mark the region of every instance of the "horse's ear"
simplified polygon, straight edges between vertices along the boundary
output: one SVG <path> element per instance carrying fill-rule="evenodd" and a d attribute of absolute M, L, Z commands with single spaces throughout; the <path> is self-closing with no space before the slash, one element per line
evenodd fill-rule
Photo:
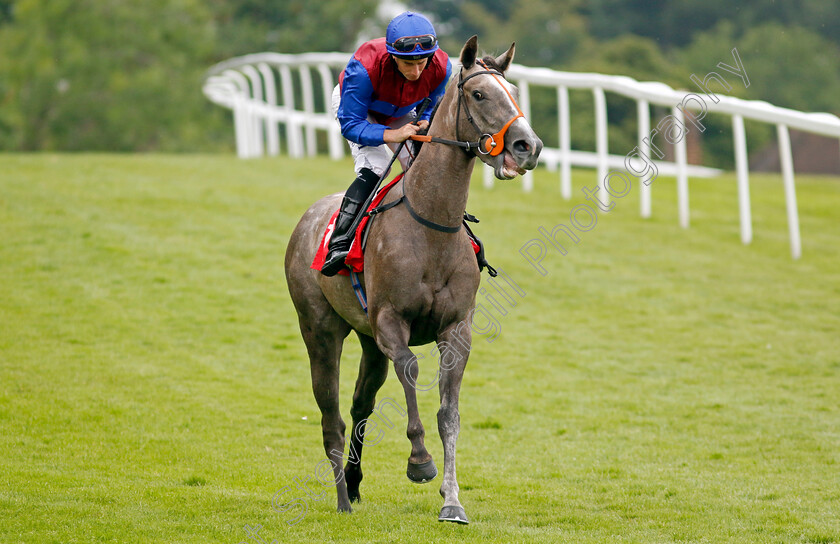
<path fill-rule="evenodd" d="M 510 65 L 514 57 L 515 51 L 515 41 L 506 52 L 496 58 L 496 62 L 501 72 L 505 72 Z"/>
<path fill-rule="evenodd" d="M 474 35 L 467 40 L 461 52 L 460 59 L 461 64 L 464 69 L 469 69 L 474 65 L 477 54 L 477 35 Z"/>

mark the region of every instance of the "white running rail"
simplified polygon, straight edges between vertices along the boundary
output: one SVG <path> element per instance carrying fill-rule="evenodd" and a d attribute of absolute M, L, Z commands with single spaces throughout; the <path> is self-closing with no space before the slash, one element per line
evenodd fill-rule
<path fill-rule="evenodd" d="M 735 160 L 738 188 L 741 240 L 745 245 L 753 241 L 744 118 L 776 125 L 785 193 L 791 251 L 794 260 L 802 255 L 789 128 L 827 136 L 840 138 L 840 118 L 829 113 L 806 113 L 774 106 L 764 101 L 745 100 L 718 94 L 719 101 L 687 100 L 689 92 L 676 90 L 659 82 L 640 82 L 628 77 L 590 73 L 575 73 L 512 65 L 506 76 L 520 88 L 520 108 L 530 118 L 530 85 L 551 87 L 557 90 L 559 148 L 543 148 L 540 159 L 550 170 L 560 170 L 560 190 L 563 198 L 571 199 L 571 166 L 594 167 L 601 187 L 611 168 L 625 171 L 625 156 L 608 152 L 606 91 L 636 100 L 637 106 L 639 150 L 650 156 L 650 105 L 669 107 L 675 118 L 685 124 L 684 113 L 680 105 L 693 111 L 728 114 L 732 116 Z M 350 57 L 349 53 L 308 53 L 295 55 L 260 53 L 230 59 L 209 69 L 203 88 L 204 95 L 213 102 L 233 111 L 237 153 L 242 159 L 280 153 L 280 123 L 284 125 L 288 152 L 291 157 L 314 156 L 317 152 L 317 131 L 325 131 L 329 154 L 332 159 L 341 159 L 345 152 L 345 142 L 329 109 L 336 73 L 345 67 Z M 569 89 L 588 89 L 593 93 L 596 123 L 596 152 L 572 150 L 570 144 Z M 675 142 L 675 162 L 653 161 L 660 174 L 676 176 L 680 226 L 689 227 L 688 177 L 714 177 L 722 172 L 717 169 L 687 164 L 685 138 Z M 640 182 L 640 211 L 643 218 L 651 215 L 650 186 Z M 531 172 L 523 176 L 523 189 L 529 192 L 534 185 Z M 485 168 L 484 184 L 490 188 L 493 182 L 490 169 Z M 315 111 L 315 92 L 321 92 L 322 111 Z M 320 76 L 320 90 L 313 87 L 313 70 Z M 302 104 L 296 105 L 295 72 Z"/>

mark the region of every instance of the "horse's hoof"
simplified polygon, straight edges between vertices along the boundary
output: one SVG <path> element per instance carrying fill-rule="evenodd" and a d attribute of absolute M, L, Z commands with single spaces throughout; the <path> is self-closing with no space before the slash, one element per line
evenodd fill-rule
<path fill-rule="evenodd" d="M 426 461 L 428 462 L 418 464 L 408 463 L 407 472 L 407 476 L 413 483 L 426 483 L 432 480 L 437 476 L 438 472 L 433 460 Z"/>
<path fill-rule="evenodd" d="M 348 504 L 345 506 L 341 505 L 337 507 L 337 512 L 340 513 L 345 513 L 349 514 L 352 513 L 352 509 L 350 505 Z"/>
<path fill-rule="evenodd" d="M 361 502 L 360 493 L 359 489 L 362 478 L 362 474 L 360 469 L 348 470 L 349 464 L 345 469 L 345 480 L 347 484 L 348 497 L 350 502 Z"/>
<path fill-rule="evenodd" d="M 438 519 L 441 522 L 445 521 L 463 524 L 469 524 L 469 521 L 462 506 L 444 506 L 442 509 Z"/>

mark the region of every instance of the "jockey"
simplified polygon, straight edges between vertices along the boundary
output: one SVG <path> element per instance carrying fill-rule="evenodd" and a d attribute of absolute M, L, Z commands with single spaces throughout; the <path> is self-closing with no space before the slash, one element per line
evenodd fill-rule
<path fill-rule="evenodd" d="M 345 193 L 329 244 L 329 249 L 321 273 L 332 277 L 342 268 L 353 236 L 349 229 L 364 203 L 382 176 L 398 144 L 428 126 L 433 107 L 444 93 L 452 68 L 447 54 L 438 47 L 435 31 L 430 21 L 421 14 L 406 12 L 397 16 L 388 24 L 385 37 L 372 40 L 359 47 L 340 76 L 331 102 L 343 135 L 349 142 L 355 165 L 356 178 Z M 415 108 L 428 96 L 432 101 L 416 125 L 411 123 L 416 119 Z M 404 148 L 399 157 L 403 170 L 407 169 L 410 157 Z"/>

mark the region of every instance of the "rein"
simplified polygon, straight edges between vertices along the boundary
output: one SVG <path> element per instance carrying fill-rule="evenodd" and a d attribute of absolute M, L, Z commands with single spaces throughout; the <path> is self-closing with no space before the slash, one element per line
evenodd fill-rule
<path fill-rule="evenodd" d="M 499 78 L 504 79 L 504 75 L 499 71 L 488 68 L 484 62 L 478 59 L 477 63 L 485 69 L 463 77 L 463 66 L 459 74 L 459 81 L 457 85 L 459 94 L 456 117 L 456 140 L 452 140 L 424 135 L 414 135 L 410 137 L 411 140 L 429 143 L 437 143 L 464 148 L 466 152 L 477 151 L 481 154 L 497 157 L 504 149 L 504 137 L 507 131 L 514 121 L 525 116 L 516 101 L 506 87 Z M 501 130 L 493 134 L 482 132 L 475 121 L 469 109 L 464 93 L 464 84 L 475 76 L 490 74 L 501 86 L 510 99 L 518 113 L 504 125 Z M 465 141 L 461 140 L 459 134 L 461 104 L 465 110 L 467 119 L 480 136 L 478 140 L 474 142 Z"/>

